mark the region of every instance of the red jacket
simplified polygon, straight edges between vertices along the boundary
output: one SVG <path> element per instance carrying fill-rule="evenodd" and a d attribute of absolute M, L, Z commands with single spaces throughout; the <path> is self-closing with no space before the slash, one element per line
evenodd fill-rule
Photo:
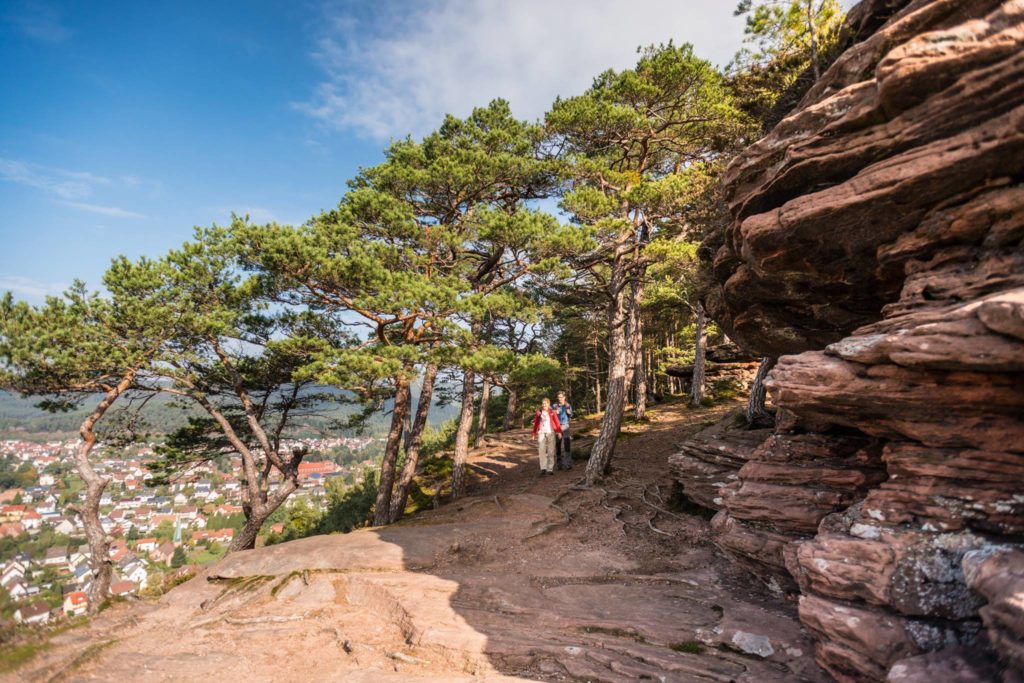
<path fill-rule="evenodd" d="M 548 414 L 553 433 L 561 435 L 562 431 L 560 421 L 555 411 L 549 409 Z M 542 411 L 538 410 L 535 415 L 533 426 L 533 435 L 536 436 L 539 432 L 541 421 Z"/>

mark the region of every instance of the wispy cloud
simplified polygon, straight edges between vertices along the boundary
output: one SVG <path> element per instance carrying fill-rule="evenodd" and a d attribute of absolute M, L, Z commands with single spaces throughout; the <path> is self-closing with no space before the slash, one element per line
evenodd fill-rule
<path fill-rule="evenodd" d="M 0 292 L 9 291 L 29 299 L 42 300 L 47 296 L 59 294 L 66 290 L 68 285 L 64 283 L 49 283 L 41 282 L 32 278 L 14 275 L 0 276 Z"/>
<path fill-rule="evenodd" d="M 72 171 L 50 168 L 16 159 L 0 158 L 0 179 L 35 188 L 54 195 L 62 199 L 76 199 L 90 195 L 97 185 L 109 185 L 109 179 L 86 172 Z"/>
<path fill-rule="evenodd" d="M 69 201 L 64 203 L 73 208 L 84 211 L 116 218 L 121 218 L 144 219 L 148 217 L 143 214 L 127 210 L 117 207 L 99 205 L 82 202 L 75 202 Z"/>
<path fill-rule="evenodd" d="M 5 21 L 13 26 L 28 37 L 41 42 L 53 44 L 65 41 L 72 35 L 71 29 L 66 26 L 61 11 L 51 4 L 42 2 L 28 2 L 8 12 L 4 17 Z"/>
<path fill-rule="evenodd" d="M 322 32 L 316 41 L 313 55 L 326 74 L 309 99 L 295 106 L 326 125 L 380 138 L 420 135 L 437 125 L 446 112 L 464 116 L 473 108 L 499 96 L 509 100 L 518 116 L 539 118 L 557 95 L 573 95 L 585 89 L 596 75 L 608 68 L 625 68 L 636 61 L 636 47 L 673 40 L 694 42 L 698 54 L 724 65 L 741 45 L 743 21 L 732 16 L 733 2 L 697 2 L 693 0 L 637 0 L 627 3 L 616 0 L 515 0 L 435 0 L 419 3 L 399 3 L 381 11 L 370 25 L 355 21 L 343 3 L 326 6 Z"/>
<path fill-rule="evenodd" d="M 126 189 L 136 191 L 142 187 L 159 188 L 159 184 L 133 176 L 122 176 L 116 180 L 90 172 L 55 168 L 16 159 L 0 158 L 0 180 L 14 183 L 39 190 L 58 200 L 62 204 L 78 210 L 104 215 L 111 217 L 141 219 L 147 216 L 137 212 L 113 206 L 108 206 L 85 201 L 93 197 L 99 190 Z"/>

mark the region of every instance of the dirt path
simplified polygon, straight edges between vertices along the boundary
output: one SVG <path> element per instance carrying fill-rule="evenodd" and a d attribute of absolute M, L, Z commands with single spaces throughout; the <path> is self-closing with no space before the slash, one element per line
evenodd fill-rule
<path fill-rule="evenodd" d="M 716 553 L 707 542 L 708 524 L 702 517 L 675 513 L 664 506 L 671 488 L 665 460 L 681 439 L 721 416 L 728 407 L 691 411 L 678 406 L 655 410 L 650 424 L 630 426 L 619 442 L 614 468 L 600 489 L 578 490 L 572 487 L 583 468 L 538 478 L 534 446 L 523 429 L 492 438 L 471 457 L 476 479 L 468 497 L 392 527 L 310 538 L 233 555 L 157 602 L 119 606 L 99 616 L 90 627 L 60 634 L 45 652 L 6 680 L 190 681 L 227 674 L 244 681 L 537 680 L 560 681 L 766 681 L 821 680 L 792 605 L 780 604 Z"/>

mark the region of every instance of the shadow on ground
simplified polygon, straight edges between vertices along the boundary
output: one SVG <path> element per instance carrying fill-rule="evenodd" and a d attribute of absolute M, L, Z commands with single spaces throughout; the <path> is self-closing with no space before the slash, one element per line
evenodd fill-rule
<path fill-rule="evenodd" d="M 681 439 L 720 417 L 729 406 L 694 411 L 673 405 L 657 410 L 650 424 L 631 426 L 618 445 L 615 465 L 600 489 L 576 490 L 582 468 L 538 478 L 534 446 L 525 429 L 494 436 L 472 454 L 475 481 L 467 497 L 391 527 L 309 538 L 232 555 L 156 603 L 121 606 L 103 614 L 90 627 L 55 637 L 49 650 L 12 676 L 14 680 L 191 681 L 227 673 L 244 681 L 538 680 L 561 681 L 767 681 L 822 680 L 811 658 L 811 645 L 799 628 L 794 606 L 772 597 L 754 580 L 718 556 L 708 541 L 707 521 L 668 509 L 670 487 L 666 459 Z"/>

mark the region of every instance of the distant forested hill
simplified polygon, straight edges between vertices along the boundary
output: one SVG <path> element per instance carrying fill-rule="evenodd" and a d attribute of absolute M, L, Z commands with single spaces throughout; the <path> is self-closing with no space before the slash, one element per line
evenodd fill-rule
<path fill-rule="evenodd" d="M 0 391 L 0 438 L 50 439 L 71 437 L 75 435 L 89 408 L 89 404 L 69 413 L 50 413 L 37 408 L 38 398 L 27 399 L 11 393 Z M 168 395 L 156 395 L 149 400 L 141 411 L 144 421 L 143 432 L 160 436 L 185 425 L 190 414 L 197 416 L 201 413 L 192 406 L 183 408 Z M 298 437 L 323 435 L 325 432 L 340 436 L 355 435 L 356 431 L 338 426 L 350 415 L 359 411 L 359 407 L 351 404 L 329 405 L 321 415 L 312 416 L 298 423 L 292 435 Z M 383 409 L 376 412 L 367 420 L 361 433 L 372 436 L 384 435 L 387 431 L 391 406 L 389 401 Z M 431 409 L 430 422 L 435 425 L 457 416 L 458 405 L 434 404 Z"/>

